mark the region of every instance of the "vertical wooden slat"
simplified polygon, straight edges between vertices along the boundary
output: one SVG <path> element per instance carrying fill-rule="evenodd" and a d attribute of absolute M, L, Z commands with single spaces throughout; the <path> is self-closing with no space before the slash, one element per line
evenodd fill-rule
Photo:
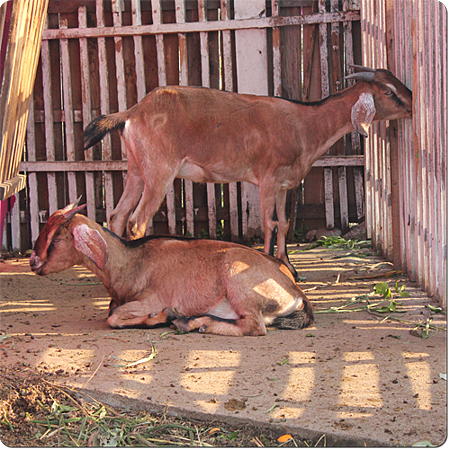
<path fill-rule="evenodd" d="M 324 23 L 319 25 L 320 64 L 321 68 L 322 99 L 330 95 L 329 81 L 328 50 L 328 41 L 327 37 L 328 31 L 328 24 Z M 333 183 L 333 174 L 331 168 L 324 168 L 325 207 L 326 225 L 327 229 L 332 229 L 334 226 L 334 206 Z M 326 12 L 326 4 L 325 0 L 319 0 L 319 12 L 324 13 Z M 326 154 L 330 154 L 328 150 Z"/>
<path fill-rule="evenodd" d="M 106 49 L 106 39 L 102 37 L 97 38 L 98 46 L 99 69 L 100 89 L 100 104 L 101 114 L 110 114 L 109 84 L 108 79 L 108 69 Z M 112 173 L 107 171 L 104 175 L 104 198 L 105 204 L 107 225 L 109 226 L 110 216 L 114 208 L 114 198 Z M 103 139 L 102 144 L 103 156 L 103 160 L 111 160 L 112 156 L 111 136 L 108 133 Z M 103 4 L 103 0 L 96 0 L 96 13 L 97 27 L 104 27 Z"/>
<path fill-rule="evenodd" d="M 64 104 L 63 108 L 64 114 L 64 124 L 66 151 L 66 157 L 68 161 L 75 161 L 74 119 L 72 93 L 72 81 L 70 63 L 69 46 L 68 39 L 61 39 L 61 62 L 63 89 L 63 98 Z M 76 201 L 77 197 L 76 174 L 73 172 L 67 172 L 69 201 L 71 203 Z M 67 29 L 67 19 L 61 19 L 60 24 L 61 29 Z"/>
<path fill-rule="evenodd" d="M 429 226 L 430 233 L 429 246 L 430 250 L 429 261 L 430 290 L 435 300 L 439 282 L 438 277 L 439 270 L 432 270 L 437 267 L 439 251 L 438 247 L 439 225 L 440 216 L 439 213 L 439 206 L 440 196 L 437 195 L 432 198 L 432 206 L 430 207 Z M 436 157 L 437 151 L 432 150 L 437 148 L 439 144 L 436 138 L 438 134 L 437 125 L 438 119 L 436 110 L 432 107 L 429 112 L 430 116 L 430 123 L 431 131 L 429 137 L 428 151 L 429 165 L 430 186 L 433 192 L 438 192 Z M 436 40 L 436 33 L 439 28 L 439 24 L 436 20 L 435 11 L 433 2 L 427 4 L 429 18 L 427 22 L 429 38 L 428 43 L 427 59 L 428 59 L 426 66 L 429 67 L 433 64 L 433 56 L 437 54 L 437 50 L 435 46 Z M 436 83 L 436 90 L 432 91 L 435 80 L 435 73 L 430 73 L 428 68 L 428 97 L 432 103 L 434 91 L 439 99 L 439 88 Z M 438 56 L 436 59 L 436 67 L 439 67 Z"/>
<path fill-rule="evenodd" d="M 363 173 L 363 169 L 359 167 L 354 167 L 353 172 L 355 192 L 355 196 L 356 216 L 358 221 L 364 217 L 364 192 Z M 345 47 L 344 51 L 346 64 L 345 70 L 346 74 L 350 74 L 351 72 L 350 66 L 354 64 L 353 36 L 352 31 L 352 21 L 344 22 L 343 27 Z M 360 135 L 355 129 L 351 134 L 351 154 L 360 155 L 361 153 Z M 344 0 L 343 5 L 343 11 L 349 11 L 349 0 Z"/>
<path fill-rule="evenodd" d="M 221 31 L 223 53 L 222 58 L 223 76 L 224 82 L 222 88 L 227 91 L 233 91 L 232 48 L 231 31 L 227 30 Z M 239 237 L 239 225 L 238 202 L 238 185 L 236 182 L 228 183 L 229 197 L 229 206 L 230 224 L 231 240 L 236 241 Z M 220 10 L 221 20 L 229 20 L 229 5 L 228 0 L 221 0 L 221 8 Z"/>
<path fill-rule="evenodd" d="M 438 226 L 436 240 L 437 252 L 436 265 L 437 269 L 436 273 L 437 283 L 436 295 L 444 308 L 447 305 L 448 287 L 447 269 L 448 265 L 448 260 L 447 223 L 448 219 L 446 206 L 447 194 L 447 134 L 446 130 L 447 118 L 447 86 L 445 74 L 445 68 L 447 68 L 447 53 L 439 50 L 445 47 L 447 40 L 447 24 L 446 11 L 444 5 L 439 2 L 435 2 L 434 15 L 434 23 L 437 24 L 435 31 L 435 50 L 437 55 L 436 62 L 435 80 L 434 82 L 437 89 L 436 95 L 441 101 L 441 109 L 437 111 L 436 130 L 436 149 L 437 149 L 435 162 L 436 172 L 436 187 L 438 194 L 437 222 Z"/>
<path fill-rule="evenodd" d="M 31 240 L 33 248 L 36 241 L 40 231 L 39 226 L 39 214 L 38 191 L 37 174 L 32 172 L 27 175 L 28 180 L 29 206 L 30 218 Z M 30 106 L 27 130 L 27 161 L 36 161 L 35 127 L 34 101 L 32 100 Z"/>
<path fill-rule="evenodd" d="M 202 76 L 202 86 L 206 87 L 210 87 L 209 51 L 208 42 L 208 32 L 201 32 L 200 37 L 201 72 Z M 216 239 L 216 229 L 217 225 L 216 212 L 216 204 L 215 187 L 214 183 L 207 183 L 207 193 L 209 238 Z M 205 22 L 207 19 L 206 0 L 198 0 L 198 6 L 199 22 Z"/>
<path fill-rule="evenodd" d="M 164 41 L 162 33 L 155 36 L 156 42 L 158 74 L 158 86 L 164 86 L 167 84 L 166 69 L 165 58 Z M 167 215 L 168 226 L 169 234 L 176 234 L 176 221 L 175 198 L 174 187 L 172 183 L 166 195 Z M 162 8 L 159 0 L 151 0 L 153 20 L 153 24 L 162 24 Z M 151 224 L 149 228 L 152 228 Z"/>
<path fill-rule="evenodd" d="M 272 30 L 273 61 L 273 84 L 274 96 L 280 97 L 282 96 L 281 61 L 281 31 L 279 27 L 274 27 Z M 272 0 L 272 16 L 279 16 L 279 0 Z"/>
<path fill-rule="evenodd" d="M 236 64 L 238 92 L 264 95 L 268 95 L 267 54 L 267 49 L 266 34 L 265 30 L 252 29 L 250 30 L 236 30 L 235 34 L 236 44 Z M 247 182 L 242 182 L 241 187 L 242 209 L 242 222 L 243 236 L 248 239 L 257 236 L 262 236 L 262 218 L 259 200 L 259 188 Z M 261 11 L 265 9 L 265 3 L 263 0 L 251 2 L 246 2 L 243 0 L 235 0 L 235 19 L 241 19 L 258 16 Z"/>
<path fill-rule="evenodd" d="M 135 61 L 136 79 L 137 99 L 138 103 L 146 94 L 145 77 L 145 63 L 144 58 L 145 58 L 143 49 L 142 36 L 140 35 L 134 35 L 133 37 L 134 43 Z M 141 8 L 141 0 L 132 0 L 131 4 L 132 6 L 132 23 L 134 26 L 138 26 L 142 25 Z"/>
<path fill-rule="evenodd" d="M 406 215 L 407 213 L 407 272 L 408 276 L 412 281 L 416 281 L 416 255 L 414 238 L 416 231 L 416 213 L 415 209 L 416 201 L 415 167 L 415 154 L 414 131 L 414 117 L 413 120 L 410 136 L 409 134 L 410 144 L 409 149 L 410 151 L 407 162 L 407 175 L 409 191 L 409 195 Z M 416 71 L 414 70 L 415 52 L 415 34 L 413 26 L 413 2 L 407 2 L 406 0 L 404 4 L 405 12 L 409 15 L 408 26 L 411 27 L 412 58 L 410 58 L 409 63 L 411 64 L 413 77 L 413 85 L 417 86 L 417 81 L 415 78 Z M 415 96 L 413 96 L 413 117 L 415 112 Z"/>
<path fill-rule="evenodd" d="M 11 244 L 13 252 L 19 252 L 21 248 L 21 237 L 20 204 L 19 193 L 15 193 L 11 198 L 12 203 L 14 196 L 14 205 L 11 210 Z"/>
<path fill-rule="evenodd" d="M 82 106 L 83 128 L 85 129 L 92 119 L 91 85 L 90 78 L 90 70 L 88 46 L 87 38 L 80 38 L 81 83 L 82 95 Z M 95 222 L 96 218 L 95 195 L 94 172 L 85 172 L 86 188 L 87 216 Z M 87 28 L 87 13 L 85 5 L 78 8 L 78 19 L 80 28 Z M 91 148 L 85 151 L 85 160 L 93 160 L 93 150 Z"/>
<path fill-rule="evenodd" d="M 414 134 L 415 166 L 414 178 L 417 201 L 415 205 L 416 217 L 416 232 L 414 238 L 417 258 L 415 274 L 415 279 L 419 285 L 425 282 L 422 270 L 422 265 L 424 265 L 424 244 L 423 240 L 424 234 L 423 207 L 422 176 L 423 154 L 423 138 L 421 130 L 422 125 L 426 127 L 424 120 L 424 105 L 420 98 L 416 100 L 414 122 L 415 130 Z M 424 86 L 423 73 L 423 49 L 421 36 L 422 24 L 422 19 L 420 16 L 422 13 L 421 2 L 414 2 L 415 30 L 414 42 L 415 44 L 415 68 L 418 86 Z"/>
<path fill-rule="evenodd" d="M 339 23 L 336 22 L 331 24 L 331 41 L 333 68 L 333 73 L 332 77 L 334 86 L 333 87 L 334 92 L 336 92 L 343 89 L 340 85 L 342 77 L 341 60 L 341 47 L 340 42 L 341 38 L 340 27 Z M 340 225 L 342 233 L 346 233 L 349 228 L 348 197 L 347 186 L 347 171 L 346 167 L 338 167 L 339 205 L 340 203 Z M 335 151 L 339 154 L 344 154 L 345 152 L 343 139 L 341 139 L 334 145 Z M 339 12 L 339 0 L 331 0 L 330 4 L 331 12 Z M 334 216 L 333 218 L 333 226 L 334 224 Z"/>
<path fill-rule="evenodd" d="M 126 92 L 125 71 L 123 49 L 123 38 L 119 36 L 114 36 L 115 50 L 115 57 L 116 69 L 117 83 L 118 105 L 119 111 L 124 111 L 127 109 Z M 123 0 L 111 0 L 111 4 L 113 15 L 113 23 L 116 28 L 122 26 L 122 18 Z M 120 142 L 122 159 L 126 160 L 126 152 L 122 139 Z M 125 184 L 126 181 L 126 172 L 124 171 L 122 175 Z"/>
<path fill-rule="evenodd" d="M 400 220 L 400 184 L 399 180 L 400 176 L 400 168 L 398 130 L 398 125 L 397 121 L 391 121 L 389 128 L 390 158 L 389 162 L 391 169 L 391 210 L 392 260 L 394 266 L 397 270 L 401 270 L 401 243 Z M 387 60 L 388 65 L 392 70 L 396 69 L 396 60 L 394 52 L 395 32 L 395 15 L 394 10 L 395 6 L 393 0 L 386 0 L 386 22 Z"/>
<path fill-rule="evenodd" d="M 193 182 L 190 180 L 184 180 L 184 193 L 186 221 L 186 230 L 189 235 L 194 236 L 195 234 L 194 219 L 194 205 Z M 183 87 L 188 85 L 188 61 L 187 38 L 186 33 L 178 33 L 178 39 L 179 47 L 180 83 Z M 176 17 L 177 23 L 185 23 L 186 9 L 185 0 L 175 0 Z"/>
<path fill-rule="evenodd" d="M 44 104 L 44 120 L 45 130 L 46 152 L 46 161 L 55 161 L 55 144 L 54 127 L 53 106 L 52 83 L 50 61 L 50 54 L 49 41 L 47 40 L 43 40 L 41 48 L 42 76 Z M 56 176 L 54 172 L 47 172 L 49 215 L 53 214 L 58 209 Z M 47 20 L 45 26 L 47 29 L 48 24 Z"/>

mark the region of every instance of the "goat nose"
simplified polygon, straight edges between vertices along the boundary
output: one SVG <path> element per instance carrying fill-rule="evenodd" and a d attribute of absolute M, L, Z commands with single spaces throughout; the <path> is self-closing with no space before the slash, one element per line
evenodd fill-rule
<path fill-rule="evenodd" d="M 34 271 L 38 269 L 42 264 L 39 257 L 36 254 L 34 250 L 30 258 L 30 265 L 32 270 Z"/>
<path fill-rule="evenodd" d="M 35 253 L 35 251 L 33 251 L 30 257 L 30 265 L 35 265 L 35 264 L 37 257 Z"/>

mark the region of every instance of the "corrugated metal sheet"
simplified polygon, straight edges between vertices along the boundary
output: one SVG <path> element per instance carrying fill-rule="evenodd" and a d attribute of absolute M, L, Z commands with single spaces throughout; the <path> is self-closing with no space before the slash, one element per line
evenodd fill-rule
<path fill-rule="evenodd" d="M 372 67 L 383 67 L 390 70 L 413 91 L 413 120 L 402 120 L 388 124 L 378 123 L 373 126 L 366 147 L 366 181 L 367 225 L 369 236 L 383 255 L 405 271 L 411 279 L 416 282 L 443 305 L 447 303 L 447 217 L 446 213 L 447 185 L 447 21 L 446 10 L 442 3 L 434 0 L 362 0 L 361 5 L 363 52 L 363 64 Z"/>

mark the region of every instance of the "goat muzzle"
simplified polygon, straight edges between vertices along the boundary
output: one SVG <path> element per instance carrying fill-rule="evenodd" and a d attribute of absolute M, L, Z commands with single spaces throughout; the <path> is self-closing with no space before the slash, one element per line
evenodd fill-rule
<path fill-rule="evenodd" d="M 36 254 L 34 250 L 30 258 L 30 264 L 31 270 L 35 273 L 39 275 L 41 275 L 42 269 L 45 263 Z"/>

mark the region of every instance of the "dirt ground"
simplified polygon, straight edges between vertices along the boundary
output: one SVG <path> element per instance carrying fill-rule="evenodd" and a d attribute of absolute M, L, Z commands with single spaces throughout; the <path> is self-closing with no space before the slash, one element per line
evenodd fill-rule
<path fill-rule="evenodd" d="M 33 378 L 36 387 L 40 379 L 77 391 L 83 392 L 114 408 L 178 415 L 191 420 L 220 421 L 234 427 L 255 426 L 275 430 L 275 434 L 291 433 L 316 442 L 320 439 L 329 446 L 355 445 L 359 446 L 410 445 L 427 442 L 438 446 L 446 440 L 447 362 L 446 315 L 430 311 L 436 304 L 402 275 L 393 273 L 391 266 L 369 250 L 333 249 L 316 248 L 305 252 L 306 245 L 290 247 L 292 261 L 305 281 L 299 284 L 314 304 L 316 324 L 310 329 L 293 331 L 270 329 L 266 337 L 229 337 L 198 334 L 177 334 L 168 328 L 145 330 L 112 330 L 107 327 L 106 318 L 109 299 L 106 291 L 93 274 L 80 267 L 48 277 L 40 277 L 31 273 L 27 257 L 0 260 L 1 284 L 0 354 L 2 359 L 1 412 L 1 428 L 4 438 L 8 434 L 7 415 L 9 406 L 6 387 L 12 383 L 13 374 L 21 372 Z M 381 295 L 372 293 L 374 285 L 383 281 L 388 283 L 396 304 L 388 300 L 379 305 L 372 306 L 383 300 Z M 398 292 L 403 284 L 410 297 L 402 297 L 395 289 L 396 281 Z M 43 439 L 37 445 L 50 445 Z M 24 413 L 24 421 L 33 416 Z"/>

